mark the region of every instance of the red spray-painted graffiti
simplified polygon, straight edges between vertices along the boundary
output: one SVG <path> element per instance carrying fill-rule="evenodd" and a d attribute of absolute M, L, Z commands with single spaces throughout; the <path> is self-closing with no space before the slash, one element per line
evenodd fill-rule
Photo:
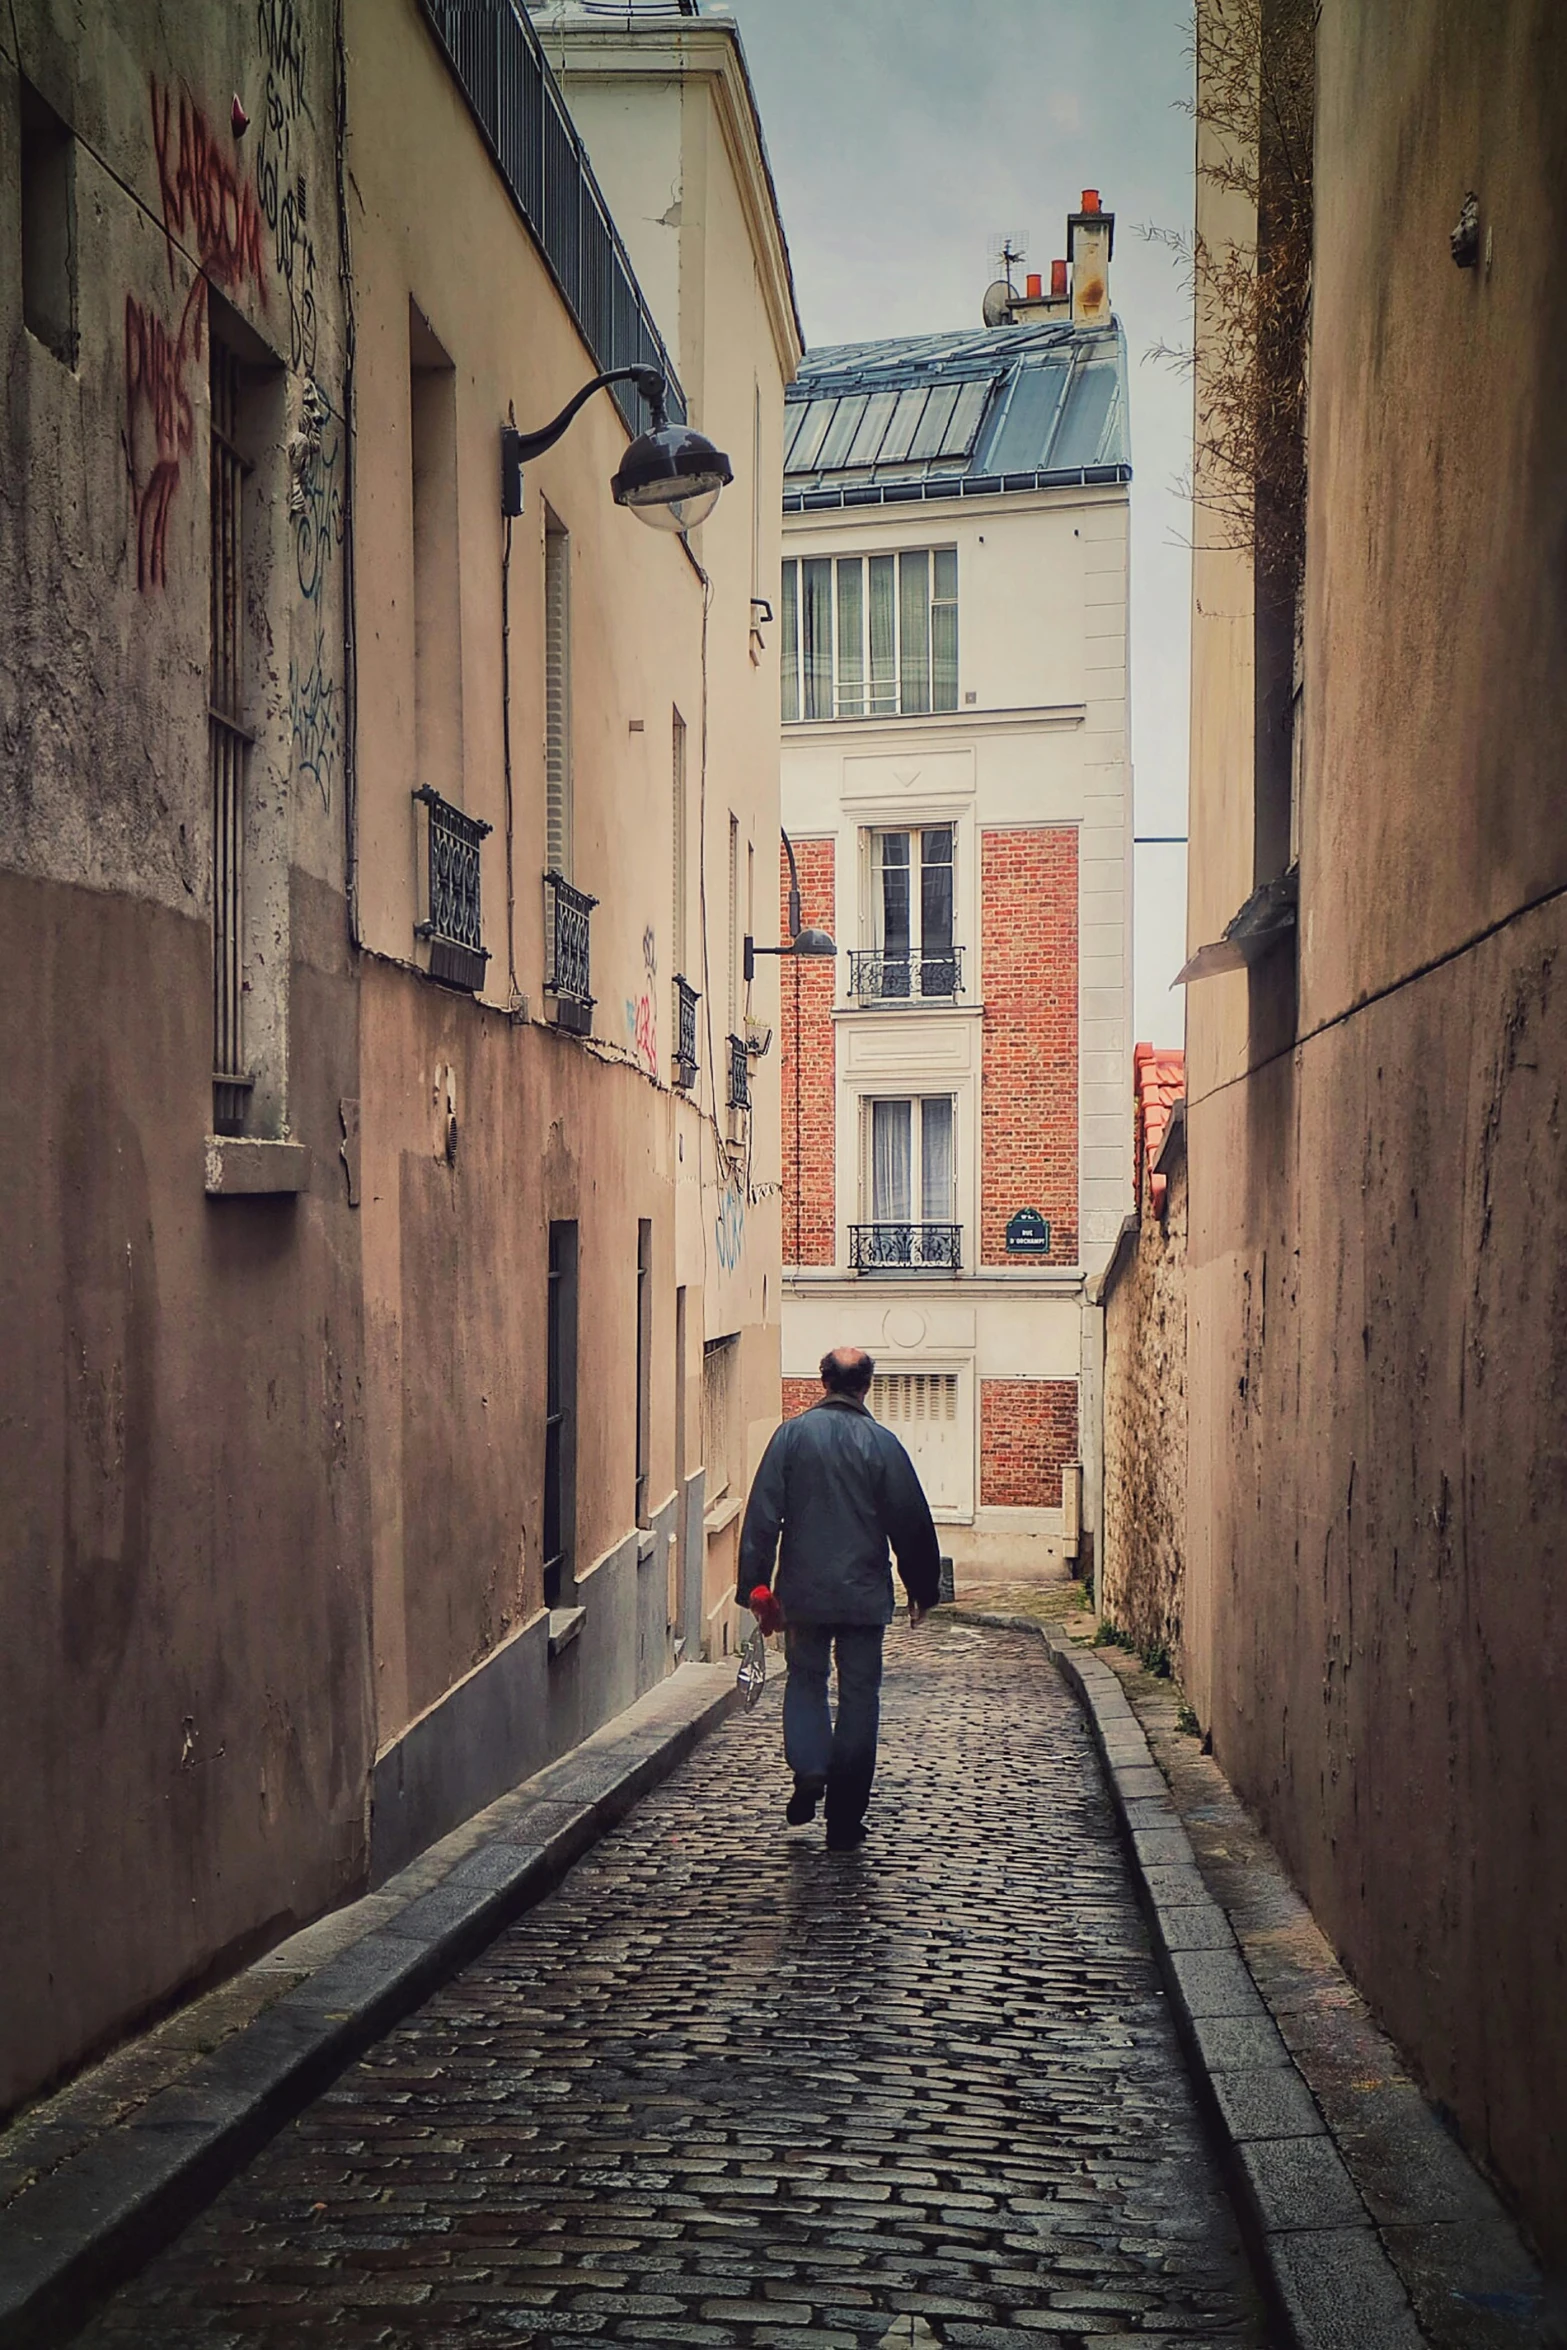
<path fill-rule="evenodd" d="M 175 236 L 191 241 L 207 279 L 226 288 L 254 280 L 265 300 L 262 218 L 254 187 L 240 175 L 188 93 L 161 92 L 155 81 L 151 87 L 153 134 L 171 281 L 175 274 Z"/>
<path fill-rule="evenodd" d="M 242 180 L 189 95 L 151 87 L 152 127 L 171 282 L 176 282 L 176 240 L 193 247 L 197 267 L 175 331 L 153 309 L 128 294 L 125 305 L 126 450 L 136 529 L 138 587 L 144 592 L 165 586 L 168 518 L 194 434 L 194 409 L 187 385 L 188 371 L 203 355 L 209 282 L 231 290 L 250 283 L 266 302 L 261 216 L 253 188 Z"/>

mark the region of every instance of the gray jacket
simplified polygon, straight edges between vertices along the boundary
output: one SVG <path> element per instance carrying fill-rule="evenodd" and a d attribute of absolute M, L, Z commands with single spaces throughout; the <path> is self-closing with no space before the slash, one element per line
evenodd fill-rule
<path fill-rule="evenodd" d="M 900 1442 L 857 1399 L 827 1394 L 819 1403 L 777 1428 L 752 1484 L 741 1534 L 737 1598 L 745 1606 L 755 1585 L 772 1584 L 777 1553 L 777 1593 L 787 1620 L 799 1623 L 885 1625 L 895 1612 L 888 1543 L 912 1602 L 926 1608 L 939 1597 L 939 1551 L 931 1513 L 912 1463 Z"/>

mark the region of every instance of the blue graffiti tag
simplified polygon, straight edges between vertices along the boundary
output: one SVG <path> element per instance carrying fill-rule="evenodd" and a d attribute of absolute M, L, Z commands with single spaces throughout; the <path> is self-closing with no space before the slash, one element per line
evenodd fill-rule
<path fill-rule="evenodd" d="M 737 1269 L 743 1256 L 745 1217 L 743 1200 L 739 1190 L 730 1184 L 721 1196 L 715 1230 L 718 1257 L 722 1270 L 732 1273 Z"/>

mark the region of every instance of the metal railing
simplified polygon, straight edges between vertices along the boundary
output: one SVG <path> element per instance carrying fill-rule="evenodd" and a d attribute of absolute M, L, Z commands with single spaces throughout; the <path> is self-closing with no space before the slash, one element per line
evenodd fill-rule
<path fill-rule="evenodd" d="M 850 1225 L 850 1268 L 856 1272 L 902 1270 L 957 1272 L 961 1267 L 961 1225 L 953 1223 L 877 1223 Z"/>
<path fill-rule="evenodd" d="M 631 365 L 655 366 L 665 377 L 669 422 L 686 421 L 684 395 L 533 26 L 519 0 L 422 0 L 423 10 L 473 113 L 503 178 L 600 370 Z M 610 387 L 630 433 L 642 431 L 641 397 L 631 384 Z"/>
<path fill-rule="evenodd" d="M 577 1033 L 587 1033 L 594 1001 L 590 983 L 590 916 L 598 901 L 553 871 L 545 874 L 546 902 L 546 961 L 545 992 L 557 998 L 556 1023 Z"/>
<path fill-rule="evenodd" d="M 735 1110 L 750 1110 L 751 1104 L 750 1059 L 745 1039 L 732 1035 L 727 1038 L 728 1064 L 728 1106 Z"/>
<path fill-rule="evenodd" d="M 412 795 L 428 812 L 428 866 L 427 915 L 415 925 L 415 936 L 430 942 L 431 976 L 444 984 L 474 993 L 482 986 L 489 955 L 482 943 L 480 880 L 481 843 L 494 828 L 454 807 L 429 785 L 423 785 Z"/>
<path fill-rule="evenodd" d="M 899 1001 L 950 1002 L 963 992 L 961 947 L 954 947 L 921 955 L 875 950 L 850 950 L 850 994 L 859 1003 L 883 1003 Z"/>
<path fill-rule="evenodd" d="M 695 1082 L 699 1069 L 697 1046 L 697 1012 L 700 996 L 682 976 L 677 975 L 674 982 L 676 997 L 676 1084 L 682 1088 L 690 1088 Z"/>

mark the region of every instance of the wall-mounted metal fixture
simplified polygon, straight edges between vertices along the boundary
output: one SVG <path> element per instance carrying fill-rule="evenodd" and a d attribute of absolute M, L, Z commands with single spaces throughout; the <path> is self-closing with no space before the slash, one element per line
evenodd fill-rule
<path fill-rule="evenodd" d="M 507 423 L 501 433 L 502 514 L 515 519 L 523 511 L 523 467 L 561 439 L 579 411 L 598 390 L 617 382 L 633 383 L 651 410 L 650 427 L 631 442 L 611 483 L 613 498 L 651 526 L 681 533 L 695 527 L 711 513 L 723 488 L 734 478 L 728 457 L 686 424 L 670 426 L 666 419 L 666 382 L 659 369 L 637 365 L 604 370 L 583 386 L 549 424 L 528 434 Z"/>
<path fill-rule="evenodd" d="M 1480 211 L 1478 194 L 1470 190 L 1464 200 L 1458 221 L 1450 233 L 1450 245 L 1453 261 L 1460 268 L 1478 267 L 1480 256 Z"/>
<path fill-rule="evenodd" d="M 797 864 L 787 833 L 781 833 L 790 868 L 789 915 L 789 941 L 776 947 L 757 946 L 749 934 L 743 941 L 743 977 L 749 983 L 754 976 L 754 960 L 759 956 L 835 957 L 837 953 L 835 940 L 823 930 L 812 927 L 802 928 L 802 903 Z"/>

